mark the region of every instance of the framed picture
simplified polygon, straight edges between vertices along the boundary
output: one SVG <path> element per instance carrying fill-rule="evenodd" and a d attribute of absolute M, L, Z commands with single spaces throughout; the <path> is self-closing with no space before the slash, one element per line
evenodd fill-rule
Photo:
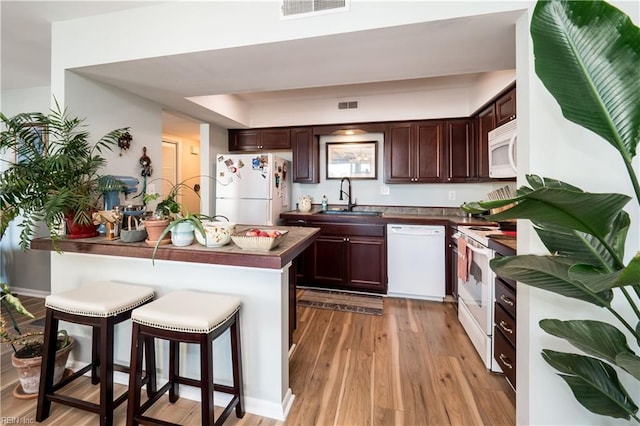
<path fill-rule="evenodd" d="M 340 179 L 344 177 L 348 177 L 352 179 L 376 179 L 377 161 L 377 141 L 364 141 L 362 142 L 326 142 L 326 149 L 327 158 L 326 165 L 326 175 L 327 179 Z"/>
<path fill-rule="evenodd" d="M 46 147 L 48 142 L 47 138 L 48 136 L 45 128 L 42 124 L 34 123 L 29 123 L 22 126 L 16 145 L 16 163 L 22 163 L 30 161 L 37 155 L 43 155 L 46 151 Z"/>

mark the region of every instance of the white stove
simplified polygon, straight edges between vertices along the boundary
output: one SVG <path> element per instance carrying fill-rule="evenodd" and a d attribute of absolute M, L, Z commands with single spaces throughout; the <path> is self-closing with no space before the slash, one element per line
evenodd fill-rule
<path fill-rule="evenodd" d="M 487 246 L 489 238 L 496 235 L 504 235 L 504 232 L 496 225 L 482 225 L 478 226 L 458 226 L 457 230 L 464 235 L 473 239 L 482 245 Z"/>

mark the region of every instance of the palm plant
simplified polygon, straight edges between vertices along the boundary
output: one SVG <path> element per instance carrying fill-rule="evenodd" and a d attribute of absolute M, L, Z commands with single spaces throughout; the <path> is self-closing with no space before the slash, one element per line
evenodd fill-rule
<path fill-rule="evenodd" d="M 636 256 L 624 264 L 624 246 L 630 223 L 629 214 L 622 209 L 632 197 L 613 193 L 588 193 L 563 181 L 531 175 L 526 177 L 529 184 L 518 189 L 516 197 L 508 200 L 469 203 L 462 207 L 469 212 L 498 208 L 515 202 L 514 207 L 488 217 L 494 220 L 527 218 L 551 255 L 522 255 L 492 260 L 491 266 L 499 275 L 539 288 L 601 307 L 611 313 L 614 324 L 587 319 L 565 321 L 544 318 L 539 324 L 544 331 L 567 341 L 583 353 L 569 353 L 545 349 L 541 355 L 568 384 L 579 403 L 596 414 L 640 422 L 637 405 L 622 384 L 617 374 L 629 375 L 636 385 L 633 393 L 637 398 L 640 379 L 640 358 L 631 347 L 640 345 L 640 257 Z M 625 14 L 605 2 L 556 1 L 539 2 L 534 11 L 531 27 L 537 75 L 559 104 L 565 118 L 600 135 L 619 152 L 634 189 L 636 202 L 640 202 L 640 186 L 632 165 L 640 135 L 640 30 Z M 615 296 L 623 297 L 626 309 L 612 303 Z"/>
<path fill-rule="evenodd" d="M 98 171 L 106 165 L 106 160 L 101 154 L 103 150 L 111 150 L 118 140 L 128 129 L 124 128 L 113 130 L 94 143 L 89 142 L 90 135 L 82 118 L 71 117 L 67 109 L 61 110 L 56 100 L 56 108 L 46 115 L 41 113 L 22 113 L 10 118 L 0 112 L 0 120 L 5 128 L 0 134 L 0 151 L 16 152 L 15 158 L 0 177 L 0 235 L 4 235 L 6 228 L 13 219 L 21 216 L 20 246 L 26 251 L 40 221 L 45 223 L 54 241 L 60 238 L 57 231 L 65 217 L 71 218 L 74 223 L 91 224 L 91 211 L 99 208 L 100 189 L 118 184 L 98 175 Z"/>

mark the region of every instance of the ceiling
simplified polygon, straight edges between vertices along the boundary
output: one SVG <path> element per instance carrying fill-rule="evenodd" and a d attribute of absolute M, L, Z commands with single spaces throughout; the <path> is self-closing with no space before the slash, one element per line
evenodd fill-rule
<path fill-rule="evenodd" d="M 315 98 L 343 98 L 427 89 L 442 83 L 442 76 L 453 76 L 467 82 L 484 72 L 515 68 L 515 22 L 522 12 L 508 12 L 433 22 L 407 25 L 319 37 L 114 63 L 80 68 L 75 71 L 96 80 L 113 85 L 164 105 L 168 112 L 163 118 L 163 131 L 178 136 L 199 138 L 198 121 L 215 123 L 224 127 L 236 127 L 236 123 L 186 98 L 211 95 L 232 94 L 250 104 L 277 100 L 286 101 Z M 11 89 L 50 85 L 50 22 L 151 5 L 158 2 L 132 2 L 56 1 L 38 2 L 1 0 L 2 89 Z"/>

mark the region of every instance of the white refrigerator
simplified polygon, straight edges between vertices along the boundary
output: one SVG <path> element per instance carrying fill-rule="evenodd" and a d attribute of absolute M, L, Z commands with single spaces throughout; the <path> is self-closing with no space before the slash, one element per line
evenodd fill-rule
<path fill-rule="evenodd" d="M 277 225 L 280 213 L 291 210 L 291 185 L 290 162 L 273 154 L 235 154 L 219 154 L 216 158 L 216 198 L 215 213 L 226 217 L 232 222 L 239 224 L 271 226 Z"/>

